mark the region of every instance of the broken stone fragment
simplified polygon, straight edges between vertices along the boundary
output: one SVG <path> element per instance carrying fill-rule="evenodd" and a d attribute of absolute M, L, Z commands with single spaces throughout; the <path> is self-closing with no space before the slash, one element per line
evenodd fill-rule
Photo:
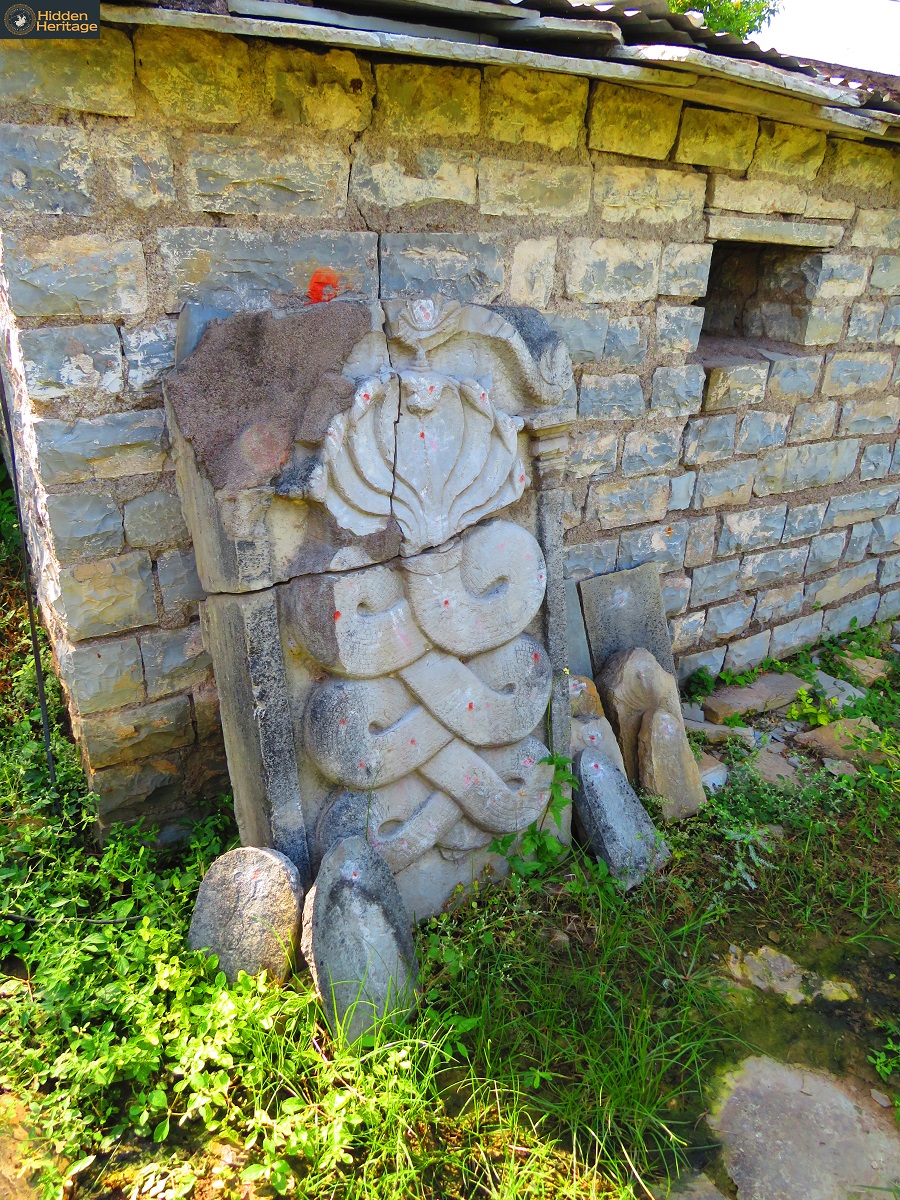
<path fill-rule="evenodd" d="M 865 698 L 867 692 L 844 681 L 833 677 L 818 669 L 815 674 L 817 688 L 824 695 L 826 700 L 835 702 L 833 706 L 839 709 Z"/>
<path fill-rule="evenodd" d="M 791 1005 L 807 1003 L 819 998 L 836 1003 L 858 1000 L 859 996 L 853 985 L 846 981 L 830 980 L 811 971 L 807 971 L 785 954 L 765 945 L 754 953 L 745 953 L 733 945 L 726 960 L 729 972 L 738 982 L 749 984 L 763 991 L 769 991 L 781 996 Z"/>
<path fill-rule="evenodd" d="M 713 792 L 720 790 L 727 783 L 729 775 L 727 766 L 712 755 L 703 752 L 698 762 L 698 768 L 703 787 Z"/>
<path fill-rule="evenodd" d="M 873 656 L 856 656 L 846 653 L 837 656 L 843 665 L 856 672 L 867 688 L 877 681 L 887 678 L 890 668 L 888 662 Z"/>
<path fill-rule="evenodd" d="M 753 730 L 746 727 L 736 727 L 717 725 L 710 722 L 690 720 L 686 719 L 685 724 L 686 731 L 702 734 L 711 745 L 723 744 L 732 739 L 740 741 L 750 749 L 756 749 L 756 738 Z"/>
<path fill-rule="evenodd" d="M 361 836 L 351 836 L 337 842 L 325 854 L 315 884 L 308 895 L 303 914 L 303 953 L 311 969 L 332 1033 L 342 1030 L 348 1042 L 354 1042 L 377 1026 L 381 1020 L 404 1017 L 415 1004 L 418 972 L 409 919 L 389 865 Z"/>
<path fill-rule="evenodd" d="M 195 950 L 205 949 L 218 956 L 218 966 L 232 984 L 240 971 L 254 976 L 264 969 L 270 979 L 282 984 L 289 977 L 300 932 L 304 893 L 298 870 L 286 856 L 272 849 L 247 846 L 231 850 L 214 861 L 201 882 L 188 935 L 189 946 Z"/>
<path fill-rule="evenodd" d="M 646 712 L 641 723 L 638 745 L 639 774 L 642 788 L 663 800 L 662 810 L 664 821 L 674 821 L 695 815 L 706 801 L 699 770 L 680 718 L 663 709 Z"/>
<path fill-rule="evenodd" d="M 571 728 L 571 752 L 573 760 L 582 751 L 594 752 L 605 755 L 622 773 L 626 773 L 621 751 L 609 721 L 604 718 L 590 720 L 573 720 Z"/>
<path fill-rule="evenodd" d="M 735 1185 L 735 1194 L 746 1200 L 844 1200 L 855 1197 L 895 1194 L 900 1172 L 900 1141 L 895 1122 L 874 1107 L 852 1080 L 840 1081 L 821 1072 L 781 1063 L 765 1057 L 749 1058 L 724 1079 L 719 1098 L 708 1119 L 723 1146 L 722 1164 Z"/>
<path fill-rule="evenodd" d="M 671 856 L 669 850 L 622 771 L 604 754 L 585 750 L 576 759 L 575 768 L 578 784 L 573 800 L 576 831 L 593 854 L 608 865 L 611 875 L 630 889 L 637 885 L 649 872 L 659 869 Z"/>
<path fill-rule="evenodd" d="M 640 647 L 646 648 L 666 672 L 674 675 L 675 667 L 670 636 L 661 589 L 658 563 L 647 562 L 635 568 L 594 577 L 578 585 L 592 660 L 596 668 L 608 661 L 610 657 Z"/>
<path fill-rule="evenodd" d="M 800 690 L 809 687 L 804 681 L 791 673 L 779 674 L 766 674 L 747 687 L 731 686 L 719 688 L 704 701 L 703 708 L 708 721 L 721 725 L 730 716 L 769 711 L 784 707 L 793 702 Z"/>
<path fill-rule="evenodd" d="M 593 680 L 586 677 L 571 675 L 569 679 L 569 693 L 571 705 L 571 714 L 573 718 L 603 718 L 605 714 L 599 694 Z"/>
<path fill-rule="evenodd" d="M 851 763 L 839 760 L 840 759 L 825 758 L 823 761 L 824 768 L 832 775 L 838 778 L 843 777 L 856 778 L 859 774 L 858 769 Z"/>
<path fill-rule="evenodd" d="M 768 749 L 761 749 L 751 762 L 753 768 L 763 781 L 781 787 L 793 784 L 796 780 L 797 772 L 795 767 L 778 753 Z"/>
<path fill-rule="evenodd" d="M 859 718 L 843 718 L 827 726 L 819 727 L 796 736 L 795 741 L 798 746 L 826 758 L 852 762 L 857 759 L 873 763 L 879 763 L 885 761 L 885 755 L 876 749 L 864 751 L 859 744 L 860 739 L 874 739 L 880 734 L 880 729 L 867 717 Z"/>
<path fill-rule="evenodd" d="M 678 689 L 674 677 L 663 669 L 649 650 L 639 648 L 621 651 L 613 655 L 605 662 L 597 681 L 599 694 L 620 745 L 629 779 L 635 784 L 638 780 L 638 738 L 645 712 L 659 710 L 669 712 L 679 725 L 684 736 Z"/>

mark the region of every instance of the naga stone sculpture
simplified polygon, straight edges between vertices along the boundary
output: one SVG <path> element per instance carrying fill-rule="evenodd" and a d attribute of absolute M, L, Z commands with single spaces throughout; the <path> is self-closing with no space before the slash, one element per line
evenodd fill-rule
<path fill-rule="evenodd" d="M 253 312 L 214 321 L 166 382 L 166 402 L 178 482 L 207 598 L 202 607 L 204 640 L 213 658 L 239 827 L 244 845 L 273 847 L 294 862 L 306 889 L 325 871 L 328 888 L 311 890 L 305 942 L 323 996 L 333 996 L 336 1022 L 352 1004 L 345 983 L 363 989 L 374 1012 L 388 995 L 415 988 L 409 926 L 435 912 L 486 868 L 506 865 L 490 848 L 496 838 L 547 822 L 552 769 L 545 761 L 551 748 L 565 754 L 569 743 L 560 487 L 567 426 L 574 414 L 573 370 L 565 346 L 537 312 L 415 297 L 376 305 L 334 300 L 282 316 Z"/>

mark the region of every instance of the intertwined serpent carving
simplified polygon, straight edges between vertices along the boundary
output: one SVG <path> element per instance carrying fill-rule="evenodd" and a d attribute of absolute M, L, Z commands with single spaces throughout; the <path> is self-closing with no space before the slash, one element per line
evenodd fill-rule
<path fill-rule="evenodd" d="M 306 497 L 325 505 L 341 527 L 364 539 L 393 526 L 399 534 L 400 556 L 386 564 L 368 565 L 361 547 L 359 568 L 298 577 L 285 587 L 279 606 L 288 648 L 318 668 L 319 679 L 306 699 L 300 734 L 303 752 L 325 782 L 327 794 L 318 813 L 312 858 L 320 857 L 339 836 L 363 831 L 397 874 L 435 846 L 444 858 L 458 861 L 503 834 L 522 831 L 546 813 L 552 770 L 545 761 L 549 752 L 533 733 L 542 723 L 553 686 L 547 650 L 526 630 L 541 609 L 546 589 L 546 565 L 540 546 L 527 528 L 494 515 L 520 499 L 531 481 L 519 449 L 520 405 L 558 400 L 570 366 L 557 363 L 556 342 L 539 360 L 504 316 L 486 309 L 423 298 L 392 312 L 390 347 L 393 367 L 358 381 L 350 408 L 334 416 L 307 484 Z M 505 401 L 502 407 L 491 397 L 494 379 Z"/>
<path fill-rule="evenodd" d="M 303 746 L 325 778 L 336 786 L 320 818 L 316 842 L 327 846 L 333 826 L 364 817 L 369 837 L 397 873 L 434 844 L 450 857 L 484 846 L 498 834 L 524 829 L 546 810 L 550 777 L 546 747 L 531 735 L 546 711 L 553 678 L 543 645 L 522 631 L 541 607 L 547 573 L 540 547 L 529 532 L 499 519 L 468 531 L 449 549 L 425 553 L 398 564 L 292 582 L 285 597 L 285 619 L 291 637 L 333 677 L 315 687 L 304 710 Z"/>

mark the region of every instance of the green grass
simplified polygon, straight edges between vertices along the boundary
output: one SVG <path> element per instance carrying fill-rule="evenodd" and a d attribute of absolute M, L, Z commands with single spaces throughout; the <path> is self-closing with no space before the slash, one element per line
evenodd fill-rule
<path fill-rule="evenodd" d="M 900 778 L 892 766 L 869 768 L 855 781 L 805 773 L 800 787 L 784 792 L 761 783 L 745 750 L 731 744 L 732 780 L 696 820 L 666 831 L 674 856 L 666 872 L 625 897 L 598 866 L 575 853 L 535 874 L 478 890 L 417 932 L 423 1002 L 408 1025 L 384 1028 L 353 1050 L 330 1035 L 306 973 L 281 989 L 245 976 L 229 989 L 213 961 L 187 949 L 185 938 L 196 888 L 209 862 L 237 840 L 230 807 L 225 799 L 182 848 L 161 850 L 147 830 L 119 830 L 101 850 L 93 844 L 91 808 L 52 672 L 49 682 L 59 783 L 49 787 L 20 589 L 9 558 L 0 562 L 4 612 L 0 623 L 0 1085 L 20 1100 L 44 1197 L 81 1196 L 196 1195 L 260 1193 L 347 1200 L 449 1200 L 647 1196 L 646 1187 L 678 1168 L 702 1141 L 703 1083 L 717 1062 L 737 1053 L 739 1032 L 721 984 L 718 955 L 727 943 L 776 926 L 787 948 L 823 929 L 855 945 L 898 926 Z M 900 681 L 896 670 L 861 706 L 883 727 L 885 746 L 897 745 Z M 896 1027 L 886 1023 L 880 1070 L 893 1071 Z M 866 630 L 849 641 L 880 653 L 884 634 Z"/>
<path fill-rule="evenodd" d="M 73 746 L 62 730 L 62 698 L 50 675 L 58 788 L 49 788 L 19 589 L 9 574 L 3 581 L 9 602 L 0 626 L 0 914 L 0 960 L 6 979 L 0 989 L 0 1082 L 23 1101 L 44 1196 L 61 1196 L 67 1176 L 77 1180 L 83 1195 L 103 1195 L 126 1167 L 176 1195 L 213 1167 L 204 1147 L 211 1137 L 237 1147 L 230 1188 L 240 1174 L 260 1187 L 312 1197 L 520 1197 L 631 1196 L 636 1174 L 663 1173 L 676 1161 L 684 1138 L 670 1120 L 682 1106 L 698 1105 L 701 1074 L 724 1034 L 716 1023 L 722 996 L 701 953 L 708 912 L 666 914 L 667 890 L 627 900 L 598 867 L 574 857 L 544 876 L 480 890 L 419 932 L 424 1000 L 408 1026 L 382 1029 L 358 1052 L 331 1038 L 306 974 L 282 989 L 245 977 L 229 990 L 213 961 L 186 948 L 185 937 L 196 889 L 208 863 L 236 840 L 228 803 L 198 827 L 189 845 L 160 851 L 146 830 L 119 830 L 101 851 L 93 845 L 91 808 Z"/>

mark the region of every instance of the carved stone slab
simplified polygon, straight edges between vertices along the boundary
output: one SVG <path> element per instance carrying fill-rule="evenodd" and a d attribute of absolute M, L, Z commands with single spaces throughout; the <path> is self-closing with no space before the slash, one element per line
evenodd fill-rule
<path fill-rule="evenodd" d="M 632 569 L 595 577 L 579 584 L 588 641 L 595 674 L 599 673 L 609 657 L 621 651 L 644 647 L 651 652 L 665 671 L 674 676 L 675 667 L 667 621 L 664 610 L 658 568 L 653 562 Z"/>
<path fill-rule="evenodd" d="M 576 758 L 575 771 L 579 784 L 574 803 L 576 829 L 590 850 L 608 866 L 611 874 L 627 888 L 635 886 L 650 872 L 659 868 L 669 859 L 670 853 L 622 770 L 602 752 L 586 749 Z"/>
<path fill-rule="evenodd" d="M 568 351 L 538 313 L 423 298 L 374 306 L 335 301 L 285 316 L 242 314 L 213 323 L 166 383 L 166 401 L 181 491 L 205 589 L 204 632 L 215 667 L 242 841 L 279 848 L 293 860 L 307 885 L 345 840 L 362 837 L 393 877 L 409 917 L 426 917 L 489 864 L 503 868 L 490 843 L 545 819 L 552 776 L 545 739 L 550 695 L 564 694 L 562 666 L 546 649 L 546 596 L 564 594 L 548 577 L 548 559 L 537 539 L 543 510 L 530 499 L 532 445 L 548 446 L 548 434 L 573 416 L 574 388 Z"/>
<path fill-rule="evenodd" d="M 205 949 L 217 954 L 220 968 L 232 983 L 241 970 L 252 976 L 265 969 L 271 980 L 281 983 L 289 976 L 299 941 L 304 894 L 298 871 L 291 861 L 277 851 L 243 846 L 223 854 L 211 865 L 200 886 L 188 937 L 191 949 Z"/>

